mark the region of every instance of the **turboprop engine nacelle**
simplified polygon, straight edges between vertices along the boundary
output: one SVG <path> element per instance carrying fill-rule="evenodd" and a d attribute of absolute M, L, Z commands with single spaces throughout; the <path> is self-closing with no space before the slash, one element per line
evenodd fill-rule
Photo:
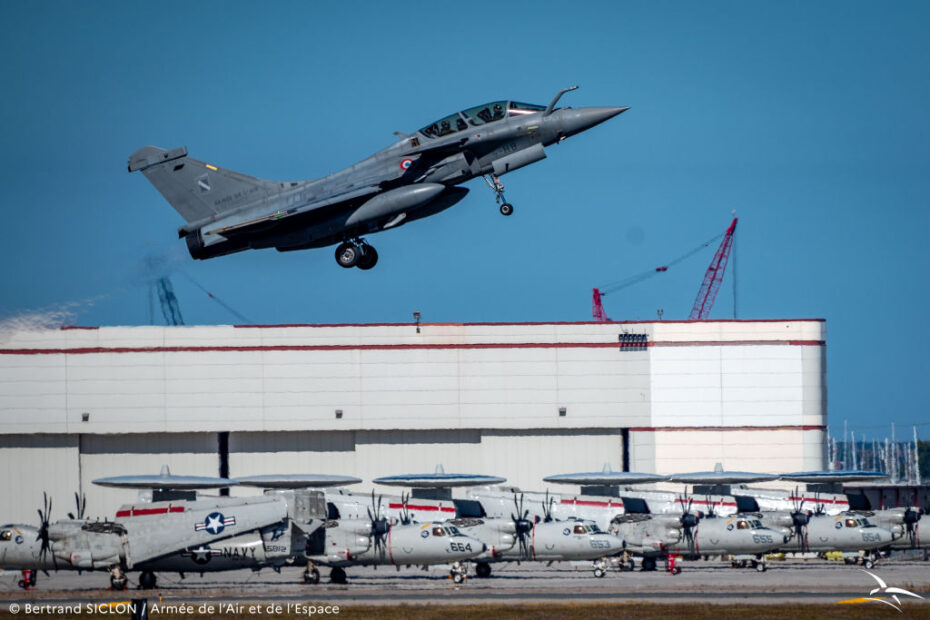
<path fill-rule="evenodd" d="M 55 541 L 52 547 L 52 551 L 56 559 L 78 568 L 92 568 L 108 566 L 119 563 L 122 546 L 118 535 L 110 533 L 102 533 L 83 531 L 77 531 L 70 535 Z"/>

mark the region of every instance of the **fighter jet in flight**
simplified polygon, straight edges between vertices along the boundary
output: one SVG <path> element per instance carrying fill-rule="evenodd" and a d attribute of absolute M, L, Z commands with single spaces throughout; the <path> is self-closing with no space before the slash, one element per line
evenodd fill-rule
<path fill-rule="evenodd" d="M 444 117 L 411 134 L 396 133 L 399 141 L 350 167 L 320 179 L 286 182 L 275 182 L 248 176 L 187 156 L 186 146 L 168 150 L 152 146 L 142 147 L 129 157 L 128 171 L 141 171 L 186 222 L 178 231 L 194 259 L 205 259 L 251 249 L 274 248 L 281 252 L 338 245 L 334 258 L 344 268 L 372 269 L 379 255 L 362 237 L 441 212 L 462 200 L 469 190 L 460 184 L 481 175 L 494 193 L 502 215 L 511 216 L 514 207 L 505 198 L 501 175 L 546 158 L 545 148 L 623 113 L 629 107 L 556 108 L 561 95 L 578 87 L 561 90 L 547 106 L 502 100 L 475 106 Z"/>

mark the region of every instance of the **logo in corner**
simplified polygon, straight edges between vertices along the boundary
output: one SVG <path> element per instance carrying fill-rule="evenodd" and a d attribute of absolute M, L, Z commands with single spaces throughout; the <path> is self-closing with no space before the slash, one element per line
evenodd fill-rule
<path fill-rule="evenodd" d="M 895 587 L 889 587 L 881 578 L 867 570 L 859 569 L 868 574 L 878 583 L 879 587 L 871 590 L 868 596 L 845 600 L 836 602 L 839 604 L 856 604 L 870 602 L 879 602 L 887 605 L 903 613 L 901 607 L 901 602 L 897 595 L 908 596 L 923 600 L 924 597 L 901 588 Z M 880 593 L 880 597 L 874 596 Z"/>

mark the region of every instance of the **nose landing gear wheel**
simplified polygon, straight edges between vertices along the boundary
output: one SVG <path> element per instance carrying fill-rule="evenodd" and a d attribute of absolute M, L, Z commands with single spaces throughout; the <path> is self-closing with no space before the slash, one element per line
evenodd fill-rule
<path fill-rule="evenodd" d="M 354 244 L 348 242 L 344 242 L 338 246 L 335 252 L 335 258 L 337 263 L 344 268 L 350 268 L 355 266 L 359 260 L 360 254 L 359 248 Z"/>
<path fill-rule="evenodd" d="M 320 575 L 319 570 L 315 569 L 305 570 L 303 575 L 304 583 L 306 584 L 315 585 L 319 583 L 320 579 Z"/>
<path fill-rule="evenodd" d="M 505 216 L 511 216 L 514 210 L 512 204 L 508 203 L 503 203 L 500 207 L 500 213 Z"/>

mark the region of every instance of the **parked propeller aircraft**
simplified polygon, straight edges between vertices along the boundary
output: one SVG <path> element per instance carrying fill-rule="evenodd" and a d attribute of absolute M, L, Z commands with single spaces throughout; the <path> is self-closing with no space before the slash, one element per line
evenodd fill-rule
<path fill-rule="evenodd" d="M 81 517 L 50 522 L 52 502 L 46 498 L 44 509 L 39 511 L 41 525 L 8 525 L 0 528 L 0 566 L 24 570 L 23 588 L 34 585 L 35 579 L 24 571 L 47 570 L 107 570 L 111 576 L 111 584 L 114 589 L 124 589 L 127 584 L 126 571 L 140 571 L 140 586 L 155 587 L 154 570 L 160 570 L 160 562 L 172 562 L 171 557 L 184 551 L 255 533 L 273 530 L 287 519 L 287 505 L 275 497 L 231 498 L 217 497 L 189 501 L 168 500 L 120 507 L 113 521 L 92 521 Z M 179 477 L 187 489 L 218 487 L 236 483 L 222 478 Z M 169 481 L 170 475 L 148 478 Z"/>
<path fill-rule="evenodd" d="M 250 249 L 271 248 L 288 251 L 337 245 L 336 262 L 346 268 L 372 269 L 378 260 L 378 253 L 362 237 L 441 212 L 463 199 L 469 190 L 459 185 L 481 175 L 494 193 L 502 215 L 512 215 L 513 207 L 505 198 L 500 176 L 547 157 L 543 148 L 558 143 L 624 112 L 628 107 L 555 108 L 560 97 L 578 86 L 561 90 L 547 106 L 500 100 L 455 112 L 409 135 L 398 133 L 399 141 L 350 167 L 320 179 L 291 182 L 275 182 L 251 177 L 188 157 L 184 146 L 169 151 L 151 146 L 142 147 L 129 157 L 128 171 L 141 171 L 187 223 L 178 229 L 193 258 L 205 259 Z"/>
<path fill-rule="evenodd" d="M 384 565 L 403 566 L 441 564 L 451 564 L 451 577 L 458 583 L 465 578 L 461 563 L 487 551 L 484 542 L 464 534 L 454 526 L 444 522 L 406 523 L 393 522 L 387 517 L 382 501 L 373 494 L 362 512 L 362 502 L 354 502 L 355 513 L 341 513 L 338 506 L 327 501 L 330 492 L 318 494 L 321 501 L 326 503 L 326 518 L 307 521 L 293 519 L 288 553 L 292 560 L 306 563 L 304 582 L 314 584 L 319 582 L 319 571 L 315 565 L 331 566 L 330 579 L 333 583 L 347 583 L 346 567 Z M 324 477 L 281 475 L 236 478 L 240 485 L 263 488 L 269 493 L 299 504 L 299 498 L 309 492 L 306 487 L 325 487 L 342 486 L 335 476 L 329 476 L 333 483 L 319 484 Z"/>
<path fill-rule="evenodd" d="M 486 552 L 474 558 L 477 577 L 490 577 L 491 563 L 518 561 L 595 561 L 594 575 L 601 578 L 606 572 L 607 564 L 603 559 L 622 550 L 622 541 L 599 528 L 596 523 L 589 521 L 555 521 L 553 513 L 547 512 L 535 519 L 529 519 L 521 497 L 510 495 L 511 510 L 492 519 L 479 501 L 451 499 L 452 487 L 468 487 L 504 482 L 504 478 L 466 474 L 446 474 L 440 465 L 435 473 L 391 476 L 374 479 L 375 484 L 413 488 L 411 497 L 403 493 L 399 504 L 389 500 L 389 506 L 402 522 L 415 521 L 417 511 L 429 513 L 437 512 L 449 516 L 447 522 L 467 534 L 483 541 L 487 546 Z"/>

